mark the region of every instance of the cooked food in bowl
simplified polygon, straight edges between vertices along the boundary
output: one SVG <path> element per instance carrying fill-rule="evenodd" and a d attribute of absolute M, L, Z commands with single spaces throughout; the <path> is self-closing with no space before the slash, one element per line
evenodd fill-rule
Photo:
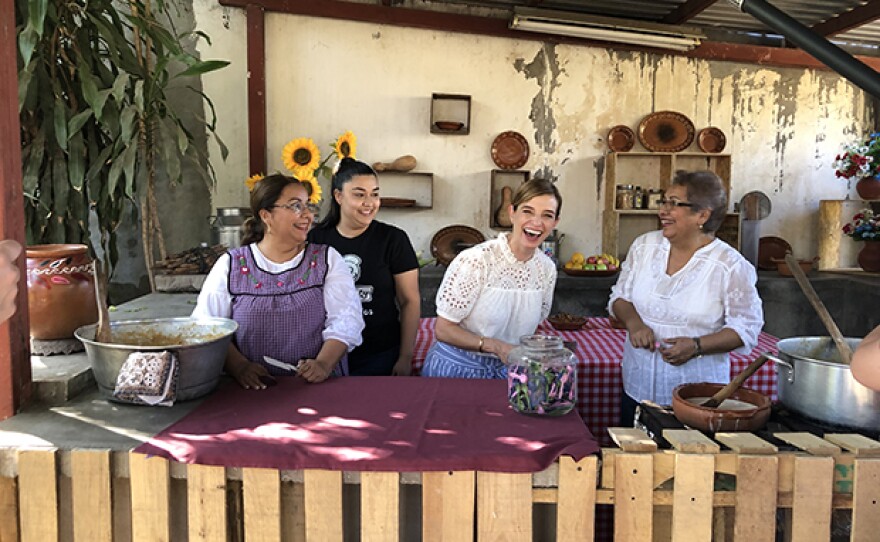
<path fill-rule="evenodd" d="M 562 312 L 548 317 L 548 320 L 555 329 L 560 330 L 575 330 L 579 329 L 585 325 L 587 318 L 583 316 L 574 315 L 568 313 Z"/>

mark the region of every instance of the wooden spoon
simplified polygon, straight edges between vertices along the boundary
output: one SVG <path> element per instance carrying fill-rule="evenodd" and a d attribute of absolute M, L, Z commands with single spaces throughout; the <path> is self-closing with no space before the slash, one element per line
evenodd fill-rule
<path fill-rule="evenodd" d="M 789 268 L 802 290 L 804 294 L 810 302 L 828 331 L 840 354 L 842 362 L 849 365 L 851 362 L 853 352 L 849 345 L 844 338 L 830 314 L 815 291 L 804 273 L 791 253 L 790 252 L 785 254 L 785 260 Z"/>
<path fill-rule="evenodd" d="M 710 398 L 699 406 L 710 408 L 716 408 L 731 395 L 769 359 L 765 356 L 761 355 L 752 362 L 745 370 L 740 373 L 729 383 L 717 392 Z"/>
<path fill-rule="evenodd" d="M 107 281 L 106 275 L 103 271 L 101 263 L 97 258 L 93 263 L 93 268 L 95 280 L 95 286 L 96 300 L 99 314 L 95 338 L 95 341 L 101 343 L 109 343 L 111 339 L 111 334 L 109 313 L 104 293 L 106 289 Z"/>

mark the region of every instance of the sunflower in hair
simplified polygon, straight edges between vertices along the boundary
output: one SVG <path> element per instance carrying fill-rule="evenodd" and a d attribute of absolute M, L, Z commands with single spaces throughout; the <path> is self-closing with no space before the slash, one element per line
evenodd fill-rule
<path fill-rule="evenodd" d="M 351 131 L 347 131 L 338 138 L 334 146 L 338 159 L 340 160 L 346 157 L 356 159 L 357 140 L 355 136 Z"/>
<path fill-rule="evenodd" d="M 265 175 L 261 173 L 257 173 L 246 179 L 245 183 L 249 191 L 253 191 L 257 183 L 261 181 L 265 176 Z"/>
<path fill-rule="evenodd" d="M 283 147 L 282 158 L 285 167 L 293 173 L 298 178 L 305 177 L 307 171 L 310 175 L 320 164 L 320 152 L 311 138 L 299 138 L 291 141 Z"/>
<path fill-rule="evenodd" d="M 322 189 L 317 179 L 312 171 L 308 171 L 295 177 L 303 183 L 307 183 L 311 186 L 309 198 L 309 203 L 316 204 L 320 203 L 322 198 Z"/>

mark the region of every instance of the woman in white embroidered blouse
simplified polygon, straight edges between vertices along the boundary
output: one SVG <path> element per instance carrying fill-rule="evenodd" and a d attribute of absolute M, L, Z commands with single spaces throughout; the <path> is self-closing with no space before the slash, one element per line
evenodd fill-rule
<path fill-rule="evenodd" d="M 539 248 L 558 223 L 562 200 L 558 190 L 551 181 L 534 179 L 520 185 L 514 194 L 509 209 L 512 231 L 459 253 L 449 266 L 437 294 L 435 334 L 437 339 L 428 352 L 422 371 L 422 376 L 469 378 L 506 378 L 507 355 L 519 342 L 520 336 L 533 333 L 539 324 L 550 312 L 557 273 L 555 265 Z"/>
<path fill-rule="evenodd" d="M 670 405 L 672 390 L 679 384 L 702 381 L 724 383 L 730 380 L 729 351 L 748 352 L 755 347 L 763 324 L 762 305 L 755 286 L 757 278 L 754 268 L 733 248 L 713 235 L 726 216 L 727 196 L 721 181 L 715 174 L 707 171 L 690 172 L 678 171 L 658 213 L 662 229 L 642 235 L 632 244 L 609 302 L 609 312 L 626 326 L 629 340 L 625 345 L 622 364 L 623 384 L 621 424 L 632 425 L 636 404 L 644 399 Z"/>

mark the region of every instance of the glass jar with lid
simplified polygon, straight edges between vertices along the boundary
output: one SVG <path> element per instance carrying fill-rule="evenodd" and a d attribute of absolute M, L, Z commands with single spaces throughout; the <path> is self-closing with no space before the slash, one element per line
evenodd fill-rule
<path fill-rule="evenodd" d="M 512 407 L 519 413 L 549 416 L 562 416 L 574 409 L 577 399 L 577 360 L 571 351 L 565 348 L 561 337 L 549 335 L 527 335 L 520 338 L 520 344 L 511 351 L 508 358 L 508 399 Z"/>
<path fill-rule="evenodd" d="M 630 184 L 616 185 L 616 209 L 621 210 L 628 210 L 633 209 L 634 201 L 634 192 L 635 194 L 634 186 Z"/>
<path fill-rule="evenodd" d="M 648 190 L 647 201 L 647 208 L 653 210 L 659 210 L 662 203 L 660 203 L 664 196 L 664 191 L 659 188 L 652 188 Z"/>

